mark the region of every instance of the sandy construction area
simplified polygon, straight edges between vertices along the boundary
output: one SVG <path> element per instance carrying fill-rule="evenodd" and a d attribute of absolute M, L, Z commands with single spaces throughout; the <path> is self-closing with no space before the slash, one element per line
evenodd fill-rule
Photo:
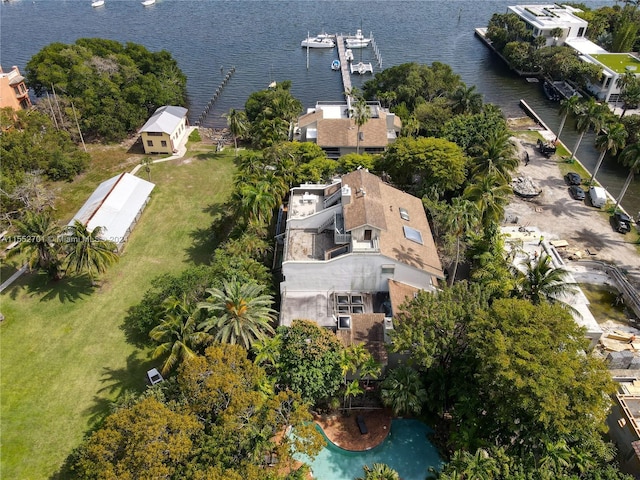
<path fill-rule="evenodd" d="M 574 200 L 569 194 L 568 189 L 560 170 L 557 157 L 546 158 L 538 152 L 536 145 L 528 140 L 519 139 L 520 159 L 528 152 L 530 161 L 527 166 L 521 161 L 517 175 L 530 176 L 543 191 L 539 196 L 527 200 L 516 196 L 506 209 L 506 217 L 509 222 L 526 227 L 536 227 L 542 231 L 546 240 L 565 240 L 568 244 L 564 249 L 563 257 L 573 253 L 594 259 L 614 263 L 627 274 L 629 281 L 640 291 L 640 246 L 632 243 L 637 237 L 635 233 L 623 235 L 614 231 L 608 213 L 590 206 L 589 200 L 583 201 Z"/>

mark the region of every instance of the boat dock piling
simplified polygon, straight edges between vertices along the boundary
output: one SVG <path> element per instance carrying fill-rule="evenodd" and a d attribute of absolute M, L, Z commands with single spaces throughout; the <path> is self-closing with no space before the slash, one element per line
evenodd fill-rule
<path fill-rule="evenodd" d="M 382 58 L 374 38 L 372 33 L 370 34 L 371 42 L 371 43 L 376 60 L 380 69 L 382 69 Z"/>
<path fill-rule="evenodd" d="M 235 73 L 236 67 L 232 66 L 230 70 L 227 72 L 219 86 L 216 88 L 215 92 L 196 121 L 194 125 L 198 126 L 202 125 L 206 119 L 210 109 L 212 108 L 217 100 L 223 89 L 229 81 L 234 73 Z"/>
<path fill-rule="evenodd" d="M 350 103 L 351 97 L 350 93 L 352 89 L 351 79 L 349 69 L 349 63 L 346 59 L 345 45 L 343 36 L 339 35 L 336 38 L 339 59 L 341 68 L 340 69 L 342 77 L 344 92 L 347 102 L 347 103 L 350 108 Z"/>

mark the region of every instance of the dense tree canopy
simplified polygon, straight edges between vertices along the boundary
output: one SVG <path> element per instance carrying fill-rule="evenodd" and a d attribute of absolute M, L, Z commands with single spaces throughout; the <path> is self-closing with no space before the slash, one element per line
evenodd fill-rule
<path fill-rule="evenodd" d="M 143 46 L 129 42 L 123 45 L 117 41 L 93 38 L 78 39 L 74 44 L 53 43 L 43 48 L 27 62 L 26 73 L 29 86 L 39 95 L 56 92 L 59 96 L 68 97 L 76 107 L 82 129 L 85 134 L 110 141 L 119 141 L 128 134 L 136 131 L 158 107 L 165 105 L 186 105 L 186 77 L 179 69 L 177 63 L 167 51 L 150 52 Z"/>

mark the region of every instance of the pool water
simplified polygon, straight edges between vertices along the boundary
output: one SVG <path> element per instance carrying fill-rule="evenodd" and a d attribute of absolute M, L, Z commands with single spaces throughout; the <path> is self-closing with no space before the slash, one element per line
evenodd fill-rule
<path fill-rule="evenodd" d="M 429 427 L 418 420 L 406 419 L 393 419 L 391 427 L 391 432 L 382 444 L 370 450 L 362 452 L 353 452 L 342 449 L 336 446 L 325 437 L 327 444 L 312 462 L 304 455 L 295 455 L 299 459 L 311 466 L 314 479 L 325 480 L 351 480 L 364 476 L 363 466 L 378 463 L 386 464 L 398 472 L 402 480 L 424 480 L 430 467 L 441 468 L 442 462 L 435 447 L 429 442 L 427 435 L 432 431 Z"/>

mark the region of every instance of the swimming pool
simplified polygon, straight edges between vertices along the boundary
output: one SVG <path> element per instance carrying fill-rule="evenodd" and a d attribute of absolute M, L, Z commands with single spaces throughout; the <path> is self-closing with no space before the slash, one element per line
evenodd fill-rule
<path fill-rule="evenodd" d="M 353 452 L 342 449 L 336 446 L 325 437 L 327 444 L 312 462 L 304 455 L 296 455 L 297 458 L 311 466 L 314 478 L 320 480 L 351 480 L 364 475 L 363 466 L 375 463 L 384 463 L 395 469 L 403 480 L 424 480 L 429 467 L 441 468 L 442 462 L 437 451 L 427 438 L 427 434 L 431 432 L 430 428 L 420 421 L 411 419 L 393 419 L 390 434 L 380 445 L 370 450 L 362 452 Z"/>

